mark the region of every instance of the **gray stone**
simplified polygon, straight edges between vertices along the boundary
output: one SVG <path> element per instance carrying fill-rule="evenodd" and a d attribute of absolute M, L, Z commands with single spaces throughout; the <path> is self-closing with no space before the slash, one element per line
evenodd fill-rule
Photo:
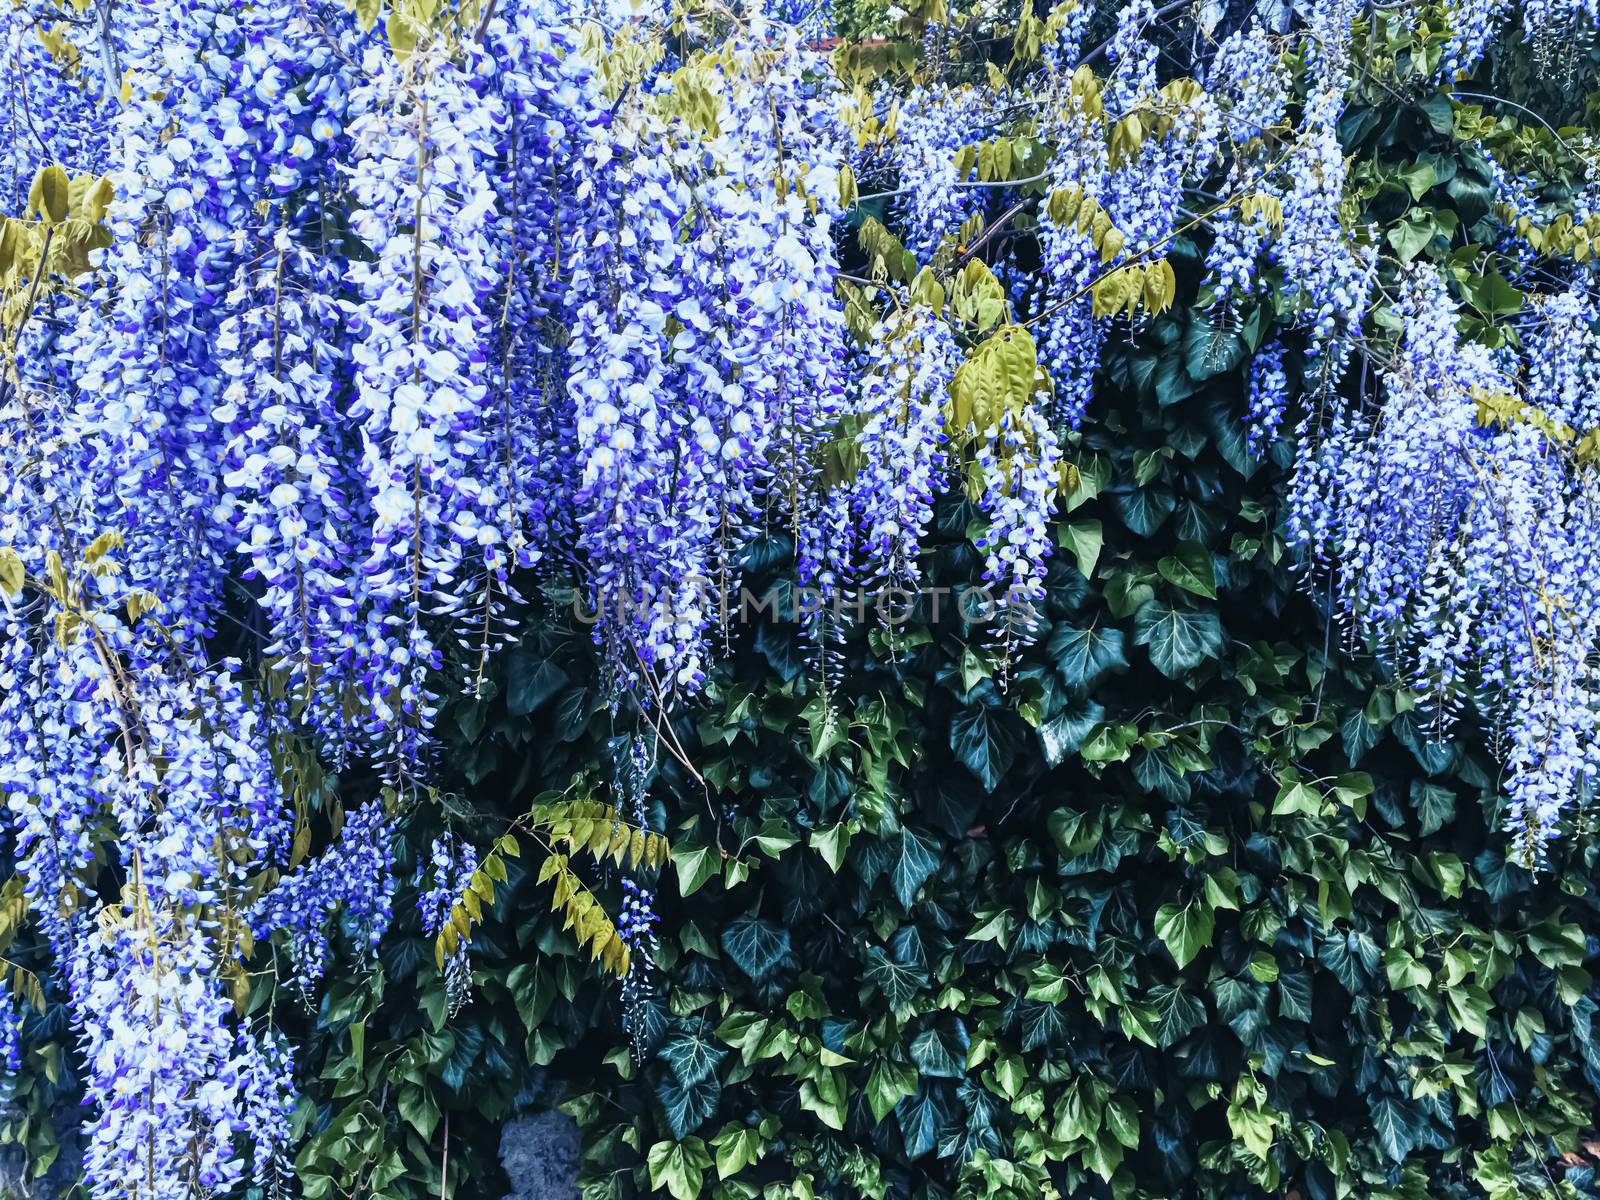
<path fill-rule="evenodd" d="M 580 1130 L 572 1118 L 554 1111 L 529 1114 L 508 1123 L 501 1130 L 500 1161 L 513 1189 L 506 1200 L 574 1200 L 578 1196 L 577 1177 L 581 1145 Z"/>

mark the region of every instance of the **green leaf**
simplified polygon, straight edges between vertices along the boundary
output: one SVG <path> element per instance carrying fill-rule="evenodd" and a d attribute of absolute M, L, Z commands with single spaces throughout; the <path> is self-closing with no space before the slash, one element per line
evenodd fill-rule
<path fill-rule="evenodd" d="M 745 915 L 736 918 L 724 928 L 721 938 L 722 948 L 736 966 L 754 981 L 763 982 L 770 978 L 790 954 L 790 931 L 767 920 Z"/>
<path fill-rule="evenodd" d="M 1395 171 L 1395 176 L 1407 189 L 1413 201 L 1419 201 L 1423 195 L 1432 188 L 1437 180 L 1437 173 L 1432 164 L 1424 162 L 1416 162 Z"/>
<path fill-rule="evenodd" d="M 1492 1008 L 1492 1001 L 1486 989 L 1476 984 L 1462 984 L 1445 990 L 1446 1007 L 1452 1022 L 1456 1027 L 1479 1038 L 1487 1037 L 1487 1021 Z"/>
<path fill-rule="evenodd" d="M 908 830 L 902 830 L 893 849 L 891 885 L 902 906 L 910 908 L 919 889 L 937 870 L 939 865 L 938 844 L 931 839 Z"/>
<path fill-rule="evenodd" d="M 1224 646 L 1222 624 L 1215 613 L 1174 608 L 1152 598 L 1135 613 L 1135 644 L 1147 646 L 1152 662 L 1162 674 L 1175 679 L 1221 653 Z"/>
<path fill-rule="evenodd" d="M 1428 836 L 1437 832 L 1454 819 L 1456 810 L 1456 795 L 1450 788 L 1420 780 L 1413 780 L 1410 789 L 1410 798 L 1419 818 L 1421 835 Z"/>
<path fill-rule="evenodd" d="M 513 716 L 525 716 L 532 713 L 558 694 L 568 681 L 568 675 L 551 660 L 527 645 L 518 645 L 506 655 L 506 711 Z"/>
<path fill-rule="evenodd" d="M 747 1166 L 754 1165 L 761 1157 L 764 1147 L 764 1140 L 756 1128 L 729 1123 L 716 1137 L 713 1142 L 716 1149 L 715 1160 L 718 1180 L 726 1180 L 736 1175 Z"/>
<path fill-rule="evenodd" d="M 673 1073 L 667 1073 L 656 1081 L 655 1091 L 668 1127 L 675 1138 L 685 1138 L 713 1116 L 717 1107 L 723 1085 L 715 1075 L 708 1076 L 691 1085 L 684 1085 Z"/>
<path fill-rule="evenodd" d="M 962 1042 L 958 1042 L 936 1026 L 924 1029 L 913 1038 L 909 1047 L 909 1054 L 922 1076 L 956 1079 L 963 1078 L 966 1072 L 966 1045 Z"/>
<path fill-rule="evenodd" d="M 1014 761 L 1017 747 L 1016 739 L 1000 713 L 981 705 L 976 705 L 966 709 L 953 720 L 950 731 L 950 744 L 957 757 L 980 781 L 987 791 L 993 791 Z"/>
<path fill-rule="evenodd" d="M 1291 775 L 1282 781 L 1271 810 L 1273 816 L 1284 816 L 1297 814 L 1318 815 L 1322 812 L 1323 799 L 1319 791 Z"/>
<path fill-rule="evenodd" d="M 1122 631 L 1113 627 L 1093 626 L 1082 628 L 1069 624 L 1060 624 L 1053 627 L 1046 646 L 1047 653 L 1063 683 L 1073 689 L 1086 689 L 1098 682 L 1103 676 L 1126 668 L 1125 639 Z"/>
<path fill-rule="evenodd" d="M 1424 216 L 1418 218 L 1403 220 L 1389 230 L 1385 237 L 1402 262 L 1409 262 L 1422 252 L 1433 239 L 1436 231 L 1430 217 Z"/>
<path fill-rule="evenodd" d="M 647 1157 L 651 1186 L 657 1190 L 664 1189 L 676 1200 L 700 1200 L 705 1172 L 711 1165 L 711 1158 L 702 1139 L 698 1137 L 689 1137 L 676 1142 L 658 1142 L 650 1148 Z"/>
<path fill-rule="evenodd" d="M 1426 859 L 1429 872 L 1438 885 L 1443 896 L 1448 899 L 1455 899 L 1460 896 L 1467 877 L 1466 867 L 1456 855 L 1444 852 L 1429 852 Z"/>
<path fill-rule="evenodd" d="M 810 836 L 810 845 L 820 854 L 831 870 L 837 873 L 843 862 L 851 841 L 851 832 L 847 821 L 840 821 L 825 828 L 814 829 Z"/>
<path fill-rule="evenodd" d="M 1525 302 L 1524 294 L 1514 287 L 1496 271 L 1462 281 L 1463 292 L 1474 307 L 1486 316 L 1493 318 L 1511 315 L 1521 311 Z"/>
<path fill-rule="evenodd" d="M 1116 493 L 1114 497 L 1119 517 L 1131 532 L 1140 537 L 1151 537 L 1173 512 L 1177 501 L 1171 492 L 1158 487 L 1134 489 Z"/>
<path fill-rule="evenodd" d="M 672 860 L 677 873 L 680 895 L 686 897 L 692 894 L 720 872 L 722 859 L 721 851 L 715 847 L 681 848 L 674 846 L 672 852 Z"/>
<path fill-rule="evenodd" d="M 1138 739 L 1137 727 L 1131 724 L 1102 723 L 1085 739 L 1078 752 L 1085 762 L 1121 762 L 1128 757 L 1130 749 Z"/>
<path fill-rule="evenodd" d="M 662 1046 L 659 1053 L 683 1085 L 693 1085 L 712 1075 L 718 1065 L 727 1054 L 727 1050 L 720 1047 L 708 1037 L 694 1032 L 682 1032 L 671 1037 Z"/>
<path fill-rule="evenodd" d="M 1120 1144 L 1128 1149 L 1136 1149 L 1140 1141 L 1140 1129 L 1137 1109 L 1132 1101 L 1125 1097 L 1115 1097 L 1108 1102 L 1104 1110 L 1106 1125 Z"/>
<path fill-rule="evenodd" d="M 1104 543 L 1102 523 L 1097 519 L 1068 524 L 1064 523 L 1057 526 L 1056 539 L 1058 545 L 1072 552 L 1079 572 L 1086 579 L 1091 579 Z"/>
<path fill-rule="evenodd" d="M 912 1161 L 930 1152 L 936 1147 L 940 1115 L 934 1095 L 925 1082 L 915 1094 L 901 1101 L 896 1107 L 896 1115 L 902 1131 L 902 1140 L 906 1157 Z"/>
<path fill-rule="evenodd" d="M 1312 1018 L 1312 1006 L 1313 988 L 1310 974 L 1303 970 L 1279 970 L 1276 992 L 1278 1014 L 1288 1019 L 1309 1022 Z"/>
<path fill-rule="evenodd" d="M 1414 1124 L 1420 1124 L 1420 1115 L 1412 1113 L 1406 1105 L 1391 1097 L 1382 1097 L 1371 1105 L 1372 1128 L 1377 1137 L 1379 1147 L 1392 1162 L 1398 1163 L 1405 1159 L 1417 1143 Z"/>
<path fill-rule="evenodd" d="M 881 947 L 873 946 L 867 948 L 867 964 L 862 978 L 883 994 L 891 1009 L 897 1012 L 906 1008 L 929 984 L 928 973 L 920 967 L 895 961 Z"/>
<path fill-rule="evenodd" d="M 1057 766 L 1070 755 L 1078 751 L 1104 716 L 1104 707 L 1092 700 L 1083 699 L 1075 701 L 1069 701 L 1057 715 L 1039 726 L 1038 732 L 1043 748 L 1046 762 L 1051 766 Z"/>
<path fill-rule="evenodd" d="M 1149 989 L 1148 997 L 1157 1017 L 1155 1030 L 1158 1046 L 1164 1049 L 1180 1041 L 1202 1025 L 1206 1019 L 1206 1010 L 1203 1002 L 1179 986 L 1160 984 Z"/>
<path fill-rule="evenodd" d="M 1200 951 L 1210 944 L 1214 926 L 1214 919 L 1210 907 L 1202 901 L 1197 900 L 1181 907 L 1174 904 L 1163 905 L 1158 911 L 1155 920 L 1155 931 L 1170 952 L 1180 968 L 1193 961 Z"/>
<path fill-rule="evenodd" d="M 866 1098 L 876 1121 L 882 1121 L 904 1098 L 912 1095 L 916 1090 L 918 1077 L 916 1069 L 908 1063 L 897 1062 L 885 1057 L 879 1057 L 869 1077 L 866 1087 Z"/>
<path fill-rule="evenodd" d="M 1189 541 L 1181 546 L 1177 555 L 1162 558 L 1158 563 L 1158 570 L 1162 577 L 1174 585 L 1192 593 L 1214 600 L 1217 596 L 1211 554 L 1204 546 Z"/>

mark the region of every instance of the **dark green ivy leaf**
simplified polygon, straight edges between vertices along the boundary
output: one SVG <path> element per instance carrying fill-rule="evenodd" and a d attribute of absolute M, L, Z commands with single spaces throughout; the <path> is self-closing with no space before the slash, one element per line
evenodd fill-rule
<path fill-rule="evenodd" d="M 1158 1045 L 1164 1049 L 1181 1040 L 1204 1022 L 1207 1013 L 1202 1001 L 1177 986 L 1159 984 L 1149 989 L 1148 1000 L 1157 1013 L 1156 1036 Z"/>
<path fill-rule="evenodd" d="M 903 1142 L 907 1158 L 913 1160 L 931 1152 L 936 1146 L 941 1114 L 930 1085 L 925 1082 L 920 1085 L 916 1094 L 900 1101 L 896 1106 L 896 1115 L 901 1128 Z"/>
<path fill-rule="evenodd" d="M 1184 359 L 1188 375 L 1199 382 L 1239 368 L 1244 359 L 1246 348 L 1244 342 L 1232 331 L 1215 328 L 1204 316 L 1196 315 L 1184 333 Z"/>
<path fill-rule="evenodd" d="M 1422 1119 L 1421 1114 L 1414 1111 L 1413 1107 L 1392 1097 L 1383 1097 L 1371 1105 L 1372 1125 L 1380 1146 L 1392 1162 L 1399 1163 L 1415 1148 Z"/>
<path fill-rule="evenodd" d="M 1220 621 L 1215 613 L 1170 607 L 1159 600 L 1149 600 L 1135 614 L 1135 643 L 1147 647 L 1153 664 L 1168 678 L 1177 678 L 1210 658 L 1218 657 L 1224 646 L 1224 636 Z"/>
<path fill-rule="evenodd" d="M 911 906 L 919 889 L 938 868 L 938 844 L 932 839 L 904 829 L 898 837 L 891 868 L 891 884 L 900 903 L 907 908 Z"/>
<path fill-rule="evenodd" d="M 926 970 L 891 959 L 881 947 L 872 946 L 867 949 L 867 964 L 862 977 L 882 993 L 892 1010 L 899 1011 L 908 1006 L 918 993 L 930 984 Z"/>
<path fill-rule="evenodd" d="M 690 1086 L 683 1086 L 672 1072 L 665 1072 L 656 1084 L 656 1094 L 673 1137 L 680 1141 L 696 1130 L 715 1112 L 721 1091 L 721 1084 L 715 1075 L 711 1075 Z"/>
<path fill-rule="evenodd" d="M 936 1027 L 930 1027 L 917 1034 L 911 1043 L 909 1053 L 913 1061 L 924 1076 L 958 1079 L 964 1077 L 966 1070 L 966 1046 L 951 1034 Z"/>
<path fill-rule="evenodd" d="M 710 1076 L 727 1053 L 726 1049 L 719 1046 L 710 1036 L 708 1032 L 691 1029 L 674 1035 L 666 1041 L 659 1052 L 661 1057 L 671 1068 L 680 1083 L 686 1087 L 691 1086 Z"/>
<path fill-rule="evenodd" d="M 957 757 L 982 783 L 986 790 L 993 791 L 1014 760 L 1017 747 L 1017 740 L 1000 712 L 976 704 L 960 713 L 951 723 L 950 744 Z"/>
<path fill-rule="evenodd" d="M 724 951 L 740 970 L 757 982 L 763 982 L 772 976 L 790 953 L 790 933 L 774 923 L 746 915 L 736 918 L 722 932 L 721 943 Z"/>
<path fill-rule="evenodd" d="M 1078 751 L 1086 739 L 1104 717 L 1104 707 L 1090 699 L 1078 698 L 1067 702 L 1057 715 L 1039 726 L 1038 732 L 1048 766 L 1058 766 L 1070 755 Z"/>
<path fill-rule="evenodd" d="M 1412 781 L 1410 792 L 1411 802 L 1417 813 L 1421 824 L 1420 832 L 1425 836 L 1433 834 L 1454 818 L 1456 807 L 1456 794 L 1447 787 L 1420 780 Z"/>
<path fill-rule="evenodd" d="M 1120 518 L 1131 532 L 1141 537 L 1153 536 L 1175 508 L 1175 498 L 1171 492 L 1161 488 L 1134 488 L 1116 493 L 1114 498 Z"/>
<path fill-rule="evenodd" d="M 511 650 L 506 657 L 506 703 L 508 713 L 513 716 L 527 716 L 555 696 L 568 681 L 568 676 L 559 666 L 530 647 L 519 645 Z"/>
<path fill-rule="evenodd" d="M 1056 625 L 1050 634 L 1046 650 L 1064 684 L 1072 688 L 1088 688 L 1108 673 L 1124 669 L 1128 666 L 1124 648 L 1124 633 L 1113 627 L 1092 626 L 1084 629 L 1064 623 Z"/>

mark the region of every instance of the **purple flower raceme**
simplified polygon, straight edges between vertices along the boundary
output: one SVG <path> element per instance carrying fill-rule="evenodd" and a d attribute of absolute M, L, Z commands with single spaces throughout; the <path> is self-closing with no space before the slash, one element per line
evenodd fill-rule
<path fill-rule="evenodd" d="M 431 882 L 421 891 L 418 902 L 423 934 L 434 939 L 450 921 L 452 911 L 466 890 L 479 863 L 476 849 L 452 833 L 446 833 L 433 842 L 425 875 Z M 445 962 L 444 979 L 449 1013 L 453 1015 L 469 1002 L 471 987 L 471 966 L 467 942 L 463 938 Z"/>
<path fill-rule="evenodd" d="M 368 51 L 369 80 L 351 95 L 353 229 L 374 252 L 372 261 L 352 261 L 346 273 L 360 300 L 351 305 L 356 393 L 349 411 L 361 424 L 360 474 L 367 487 L 373 523 L 361 584 L 366 601 L 357 679 L 371 701 L 371 719 L 399 778 L 407 778 L 422 755 L 438 697 L 430 675 L 442 665 L 441 650 L 424 616 L 430 612 L 450 618 L 477 611 L 477 602 L 507 571 L 509 556 L 497 438 L 505 426 L 490 419 L 486 370 L 496 343 L 492 297 L 504 274 L 503 252 L 492 237 L 499 203 L 490 172 L 507 119 L 473 51 L 461 64 L 432 46 L 398 62 L 375 47 Z"/>

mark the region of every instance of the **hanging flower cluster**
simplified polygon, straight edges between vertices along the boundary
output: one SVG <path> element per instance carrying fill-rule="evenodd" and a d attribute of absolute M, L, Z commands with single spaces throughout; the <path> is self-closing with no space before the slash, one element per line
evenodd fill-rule
<path fill-rule="evenodd" d="M 433 841 L 427 871 L 430 881 L 418 898 L 423 933 L 430 938 L 436 937 L 450 919 L 452 910 L 467 887 L 478 864 L 477 852 L 472 846 L 453 834 L 448 833 Z M 446 960 L 444 971 L 448 1010 L 452 1015 L 468 1002 L 471 988 L 471 968 L 467 945 L 461 943 Z"/>

